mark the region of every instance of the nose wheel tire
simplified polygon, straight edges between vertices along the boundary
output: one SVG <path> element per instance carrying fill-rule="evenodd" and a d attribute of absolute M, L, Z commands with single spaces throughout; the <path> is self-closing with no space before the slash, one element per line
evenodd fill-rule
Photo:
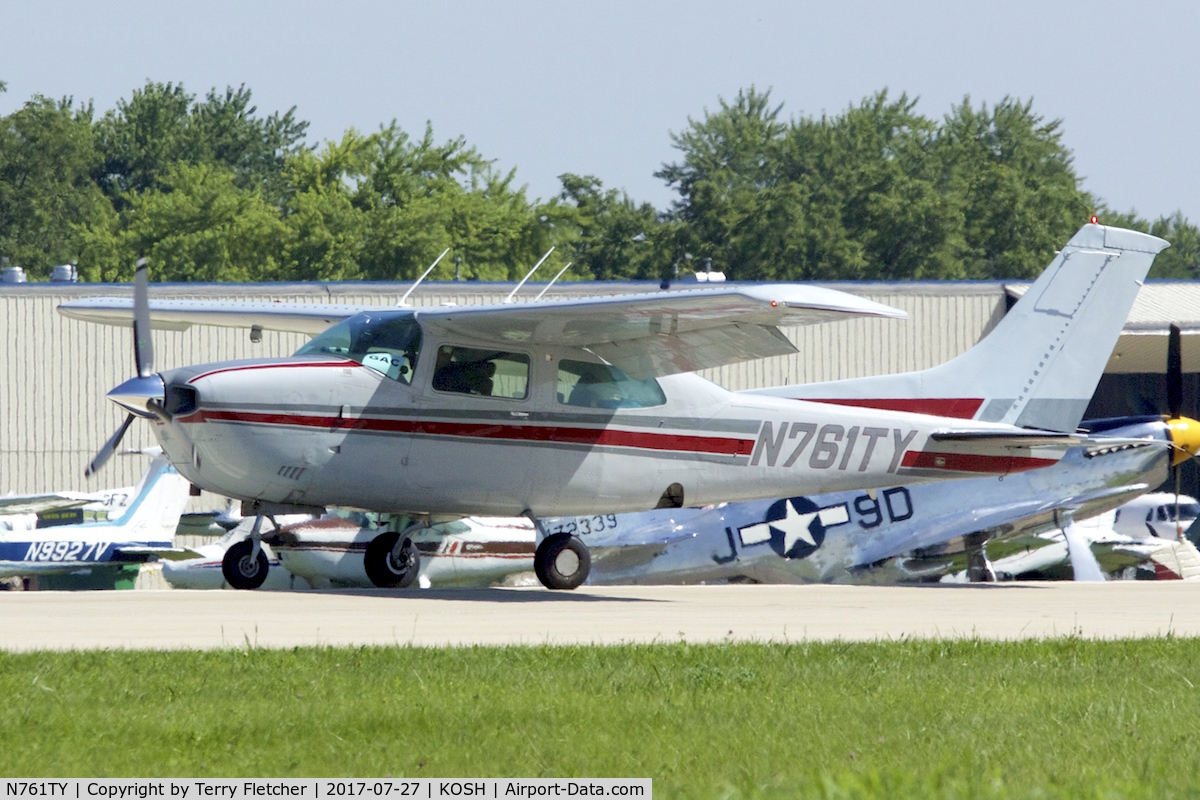
<path fill-rule="evenodd" d="M 405 588 L 410 586 L 417 580 L 420 564 L 420 554 L 415 544 L 407 536 L 397 552 L 396 544 L 400 541 L 400 534 L 396 532 L 387 532 L 378 536 L 369 543 L 364 556 L 364 568 L 372 584 L 381 588 Z"/>
<path fill-rule="evenodd" d="M 234 589 L 245 590 L 257 589 L 265 582 L 269 568 L 268 558 L 260 547 L 257 558 L 252 558 L 253 544 L 249 539 L 237 542 L 228 548 L 222 562 L 222 571 L 226 582 Z"/>
<path fill-rule="evenodd" d="M 589 550 L 579 538 L 565 533 L 559 533 L 548 537 L 539 545 L 535 554 L 534 564 L 535 572 L 540 582 L 547 588 L 557 590 L 568 590 L 575 589 L 585 581 L 590 572 L 591 562 Z"/>

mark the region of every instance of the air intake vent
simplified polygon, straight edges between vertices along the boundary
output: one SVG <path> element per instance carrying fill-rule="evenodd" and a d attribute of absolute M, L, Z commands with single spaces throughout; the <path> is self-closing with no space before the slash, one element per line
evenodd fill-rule
<path fill-rule="evenodd" d="M 185 415 L 194 412 L 198 407 L 198 393 L 194 388 L 184 385 L 174 385 L 167 388 L 165 399 L 165 411 L 172 416 Z"/>

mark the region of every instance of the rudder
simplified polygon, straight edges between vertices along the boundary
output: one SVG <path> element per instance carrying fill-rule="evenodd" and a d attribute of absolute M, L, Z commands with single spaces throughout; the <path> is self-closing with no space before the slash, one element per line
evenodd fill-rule
<path fill-rule="evenodd" d="M 1169 245 L 1163 239 L 1131 230 L 1088 224 L 1077 232 L 1025 294 L 991 332 L 968 351 L 941 365 L 922 371 L 813 384 L 804 384 L 758 390 L 765 394 L 807 400 L 942 415 L 1056 431 L 1073 431 L 1079 424 L 1156 254 Z"/>

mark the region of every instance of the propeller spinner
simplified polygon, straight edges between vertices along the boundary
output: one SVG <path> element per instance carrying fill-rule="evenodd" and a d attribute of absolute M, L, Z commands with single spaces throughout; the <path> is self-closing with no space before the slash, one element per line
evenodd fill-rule
<path fill-rule="evenodd" d="M 161 377 L 154 372 L 154 355 L 151 334 L 148 288 L 147 258 L 138 259 L 134 285 L 134 356 L 137 376 L 122 383 L 107 394 L 110 399 L 130 412 L 122 424 L 98 452 L 85 471 L 85 476 L 89 477 L 97 472 L 113 454 L 136 417 L 161 418 L 165 416 L 164 408 L 165 388 Z"/>

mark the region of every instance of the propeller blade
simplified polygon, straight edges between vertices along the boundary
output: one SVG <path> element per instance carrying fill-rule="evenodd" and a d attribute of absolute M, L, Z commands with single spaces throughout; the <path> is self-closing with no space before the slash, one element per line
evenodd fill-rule
<path fill-rule="evenodd" d="M 1181 492 L 1181 470 L 1178 465 L 1174 465 L 1172 469 L 1175 479 L 1175 489 L 1174 518 L 1177 538 L 1181 540 L 1184 538 L 1184 532 L 1180 522 L 1180 517 L 1179 508 L 1180 504 L 1179 500 Z"/>
<path fill-rule="evenodd" d="M 140 258 L 137 262 L 134 289 L 134 343 L 136 368 L 139 377 L 146 377 L 154 373 L 154 355 L 151 331 L 148 290 L 148 259 Z"/>
<path fill-rule="evenodd" d="M 1178 418 L 1181 412 L 1183 388 L 1182 383 L 1182 362 L 1180 329 L 1177 325 L 1171 324 L 1169 331 L 1167 362 L 1167 386 L 1168 414 L 1171 419 Z"/>
<path fill-rule="evenodd" d="M 135 415 L 129 414 L 123 423 L 96 455 L 85 471 L 85 477 L 92 477 L 107 461 L 112 456 L 120 442 L 135 419 Z"/>

